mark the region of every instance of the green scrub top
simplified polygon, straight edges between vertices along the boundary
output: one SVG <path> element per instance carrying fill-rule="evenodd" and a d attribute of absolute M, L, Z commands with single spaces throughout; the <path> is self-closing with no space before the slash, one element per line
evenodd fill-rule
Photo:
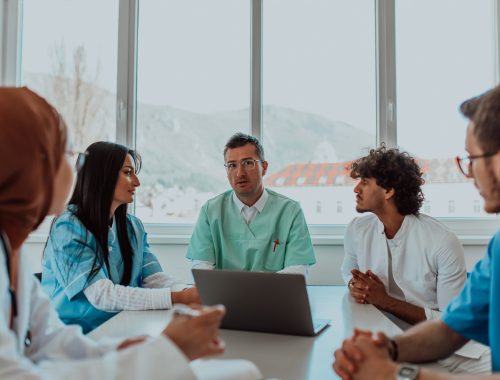
<path fill-rule="evenodd" d="M 206 202 L 202 208 L 189 245 L 186 257 L 192 260 L 208 261 L 214 263 L 217 269 L 234 269 L 250 271 L 260 271 L 275 272 L 293 265 L 311 265 L 316 262 L 313 248 L 305 218 L 299 203 L 266 188 L 269 197 L 261 213 L 257 214 L 254 220 L 248 224 L 244 221 L 238 208 L 233 200 L 232 189 Z"/>

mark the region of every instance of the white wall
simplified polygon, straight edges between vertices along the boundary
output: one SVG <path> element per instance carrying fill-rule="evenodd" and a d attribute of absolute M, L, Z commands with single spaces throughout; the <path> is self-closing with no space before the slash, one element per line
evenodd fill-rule
<path fill-rule="evenodd" d="M 312 285 L 339 285 L 343 284 L 341 277 L 340 268 L 343 257 L 343 245 L 319 245 L 315 247 L 317 264 L 311 268 L 308 283 Z M 185 244 L 152 244 L 151 247 L 153 251 L 157 256 L 164 270 L 170 274 L 189 283 L 192 282 L 190 271 L 190 262 L 184 257 L 187 247 Z M 33 271 L 37 272 L 41 271 L 41 255 L 44 245 L 43 243 L 35 243 L 27 242 L 24 247 L 24 254 L 29 255 Z M 487 245 L 466 245 L 465 248 L 467 267 L 469 271 L 475 263 L 483 256 L 486 250 Z"/>

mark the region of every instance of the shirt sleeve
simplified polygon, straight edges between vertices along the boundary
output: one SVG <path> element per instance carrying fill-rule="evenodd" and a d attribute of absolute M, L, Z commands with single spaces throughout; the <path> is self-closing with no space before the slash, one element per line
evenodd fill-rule
<path fill-rule="evenodd" d="M 314 251 L 310 235 L 303 212 L 298 204 L 295 206 L 297 207 L 294 218 L 291 225 L 287 243 L 284 266 L 285 268 L 290 266 L 299 265 L 312 265 L 316 263 Z"/>
<path fill-rule="evenodd" d="M 158 272 L 154 274 L 145 278 L 142 284 L 142 287 L 147 288 L 169 288 L 173 291 L 180 291 L 189 287 L 190 286 L 177 279 L 169 275 L 164 272 Z"/>
<path fill-rule="evenodd" d="M 104 263 L 100 264 L 96 262 L 96 256 L 97 244 L 92 234 L 87 230 L 75 216 L 56 219 L 49 236 L 45 253 L 46 257 L 50 260 L 50 265 L 58 282 L 64 290 L 64 291 L 70 301 L 89 285 L 99 280 L 108 278 L 105 269 Z M 94 265 L 98 265 L 94 276 L 89 280 Z"/>
<path fill-rule="evenodd" d="M 207 261 L 215 264 L 215 250 L 208 217 L 208 206 L 206 203 L 200 211 L 200 214 L 189 243 L 186 257 L 191 260 L 198 260 Z"/>
<path fill-rule="evenodd" d="M 215 264 L 207 261 L 195 260 L 194 261 L 193 259 L 191 268 L 194 269 L 200 269 L 211 270 L 215 269 Z"/>
<path fill-rule="evenodd" d="M 142 273 L 142 278 L 144 279 L 156 273 L 164 271 L 163 270 L 157 258 L 151 251 L 146 232 L 142 223 L 138 218 L 134 218 L 135 221 L 134 226 L 139 230 L 138 232 L 142 237 L 143 262 Z"/>
<path fill-rule="evenodd" d="M 442 243 L 435 256 L 437 272 L 436 293 L 436 299 L 439 310 L 435 310 L 424 306 L 424 310 L 427 320 L 441 318 L 442 312 L 454 297 L 459 294 L 463 287 L 466 279 L 466 269 L 464 253 L 462 246 L 454 234 L 450 233 L 443 239 Z"/>
<path fill-rule="evenodd" d="M 456 332 L 466 338 L 474 340 L 489 346 L 488 330 L 489 316 L 490 288 L 491 284 L 490 279 L 490 272 L 491 252 L 489 248 L 486 256 L 476 264 L 469 278 L 460 294 L 451 301 L 442 316 L 443 322 Z"/>
<path fill-rule="evenodd" d="M 356 219 L 352 220 L 346 228 L 344 239 L 344 257 L 343 262 L 341 266 L 342 277 L 346 285 L 352 277 L 351 270 L 354 269 L 359 269 L 357 254 L 354 250 L 353 244 L 354 234 L 354 223 Z"/>
<path fill-rule="evenodd" d="M 305 265 L 292 265 L 294 266 L 289 266 L 277 272 L 277 273 L 288 274 L 300 274 L 306 277 L 308 276 L 308 272 L 309 266 Z"/>
<path fill-rule="evenodd" d="M 94 307 L 103 311 L 114 312 L 125 310 L 144 310 L 169 309 L 172 307 L 171 296 L 171 292 L 170 288 L 145 288 L 126 286 L 115 284 L 110 279 L 101 279 L 88 286 L 84 291 L 85 296 Z"/>

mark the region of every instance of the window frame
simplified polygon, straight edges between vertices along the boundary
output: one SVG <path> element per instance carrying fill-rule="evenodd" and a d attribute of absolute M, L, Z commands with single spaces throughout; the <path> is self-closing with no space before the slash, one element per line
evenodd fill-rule
<path fill-rule="evenodd" d="M 389 147 L 397 147 L 397 122 L 396 71 L 395 0 L 371 0 L 375 2 L 376 86 L 377 100 L 376 141 L 378 145 L 383 142 Z M 120 0 L 119 7 L 117 76 L 116 141 L 131 147 L 136 146 L 136 123 L 137 51 L 139 0 Z M 4 86 L 9 85 L 20 85 L 20 79 L 23 0 L 4 0 L 0 5 L 0 17 L 2 36 L 0 43 L 0 84 Z M 251 34 L 251 107 L 249 133 L 262 140 L 262 20 L 263 0 L 250 0 Z M 437 218 L 456 234 L 464 245 L 485 245 L 499 226 L 499 216 L 492 218 Z M 153 244 L 187 244 L 194 227 L 189 224 L 161 224 L 145 223 Z M 314 245 L 342 245 L 346 225 L 309 225 Z M 495 57 L 495 81 L 498 82 L 500 77 L 500 0 L 490 0 L 494 3 Z M 33 239 L 37 241 L 46 235 L 48 231 L 40 231 Z"/>

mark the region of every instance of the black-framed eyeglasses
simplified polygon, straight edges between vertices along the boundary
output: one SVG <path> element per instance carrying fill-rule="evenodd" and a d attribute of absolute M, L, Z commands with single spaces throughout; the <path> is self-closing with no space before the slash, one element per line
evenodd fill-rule
<path fill-rule="evenodd" d="M 244 170 L 252 170 L 256 168 L 257 163 L 261 162 L 262 164 L 263 160 L 249 159 L 244 159 L 238 164 L 237 162 L 229 162 L 224 164 L 225 167 L 228 172 L 232 172 L 236 170 L 237 170 L 239 164 Z"/>
<path fill-rule="evenodd" d="M 457 156 L 456 158 L 455 156 L 455 161 L 460 171 L 464 176 L 468 178 L 472 178 L 473 177 L 472 168 L 472 162 L 476 159 L 492 157 L 498 153 L 498 151 L 496 152 L 492 152 L 479 155 L 470 155 L 462 157 Z"/>
<path fill-rule="evenodd" d="M 78 172 L 84 165 L 89 154 L 88 150 L 84 152 L 68 151 L 67 153 L 71 158 L 72 162 L 75 162 L 75 170 Z"/>

